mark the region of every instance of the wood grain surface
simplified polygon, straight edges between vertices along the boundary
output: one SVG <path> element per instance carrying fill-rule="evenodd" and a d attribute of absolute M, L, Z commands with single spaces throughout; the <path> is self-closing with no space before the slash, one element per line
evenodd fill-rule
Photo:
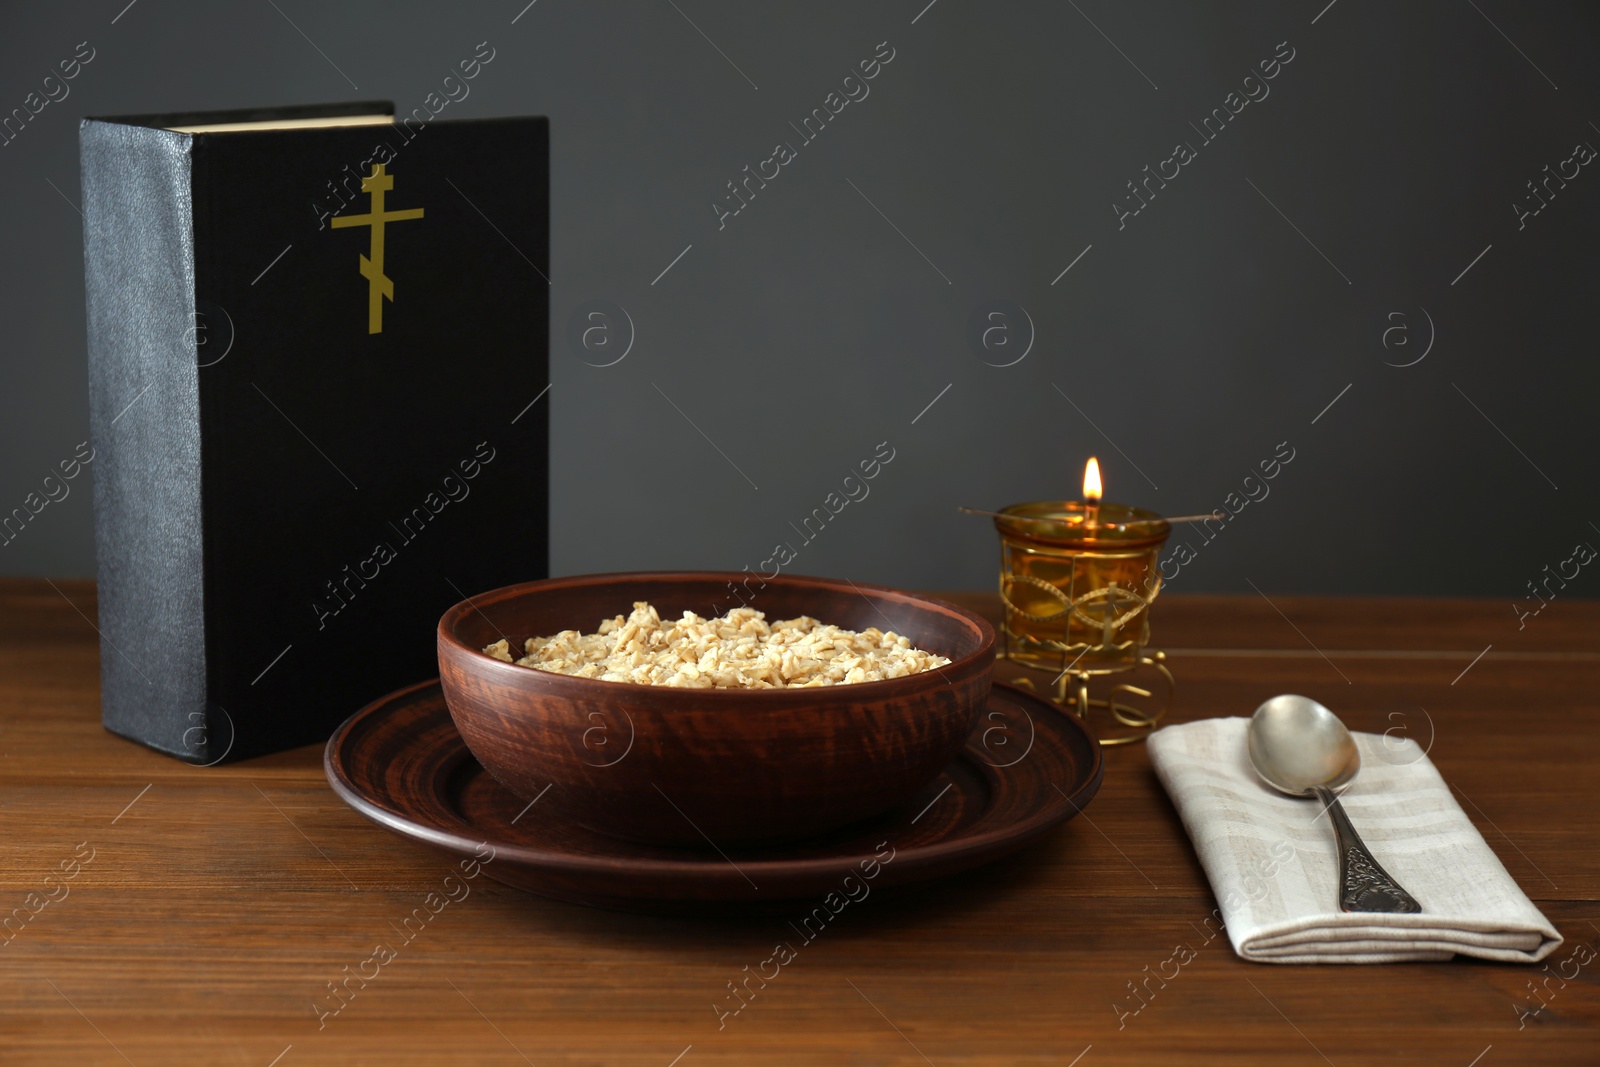
<path fill-rule="evenodd" d="M 1163 597 L 1153 610 L 1154 647 L 1166 648 L 1180 688 L 1170 722 L 1251 711 L 1266 695 L 1298 690 L 1331 706 L 1356 730 L 1402 730 L 1426 745 L 1466 811 L 1513 875 L 1568 939 L 1543 969 L 1476 962 L 1352 967 L 1246 965 L 1202 923 L 1216 904 L 1141 745 L 1108 750 L 1103 788 L 1083 816 L 1025 852 L 906 897 L 854 901 L 808 943 L 778 918 L 654 918 L 591 910 L 526 896 L 379 829 L 338 801 L 322 777 L 320 745 L 210 770 L 185 765 L 105 733 L 99 723 L 94 591 L 86 582 L 0 581 L 0 918 L 0 1064 L 254 1065 L 774 1065 L 1441 1064 L 1457 1067 L 1596 1063 L 1600 1046 L 1600 773 L 1600 604 L 1559 599 L 1520 630 L 1509 604 L 1474 601 Z M 1131 1016 L 1133 993 L 1184 945 L 1194 956 Z M 731 994 L 788 940 L 794 957 L 742 1002 Z M 952 597 L 993 614 L 991 595 Z"/>

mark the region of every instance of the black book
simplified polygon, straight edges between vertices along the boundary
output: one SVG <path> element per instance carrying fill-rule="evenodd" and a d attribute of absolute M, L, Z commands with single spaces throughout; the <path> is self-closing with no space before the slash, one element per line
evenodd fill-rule
<path fill-rule="evenodd" d="M 81 135 L 103 720 L 108 730 L 192 762 L 211 764 L 322 740 L 350 713 L 389 690 L 436 675 L 435 626 L 444 609 L 477 591 L 546 575 L 548 561 L 548 125 L 542 117 L 397 124 L 386 101 L 336 106 L 84 119 Z"/>

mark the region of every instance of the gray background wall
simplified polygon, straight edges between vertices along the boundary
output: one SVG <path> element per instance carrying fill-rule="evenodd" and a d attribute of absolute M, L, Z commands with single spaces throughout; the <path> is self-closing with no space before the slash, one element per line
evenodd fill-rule
<path fill-rule="evenodd" d="M 1084 457 L 1101 457 L 1110 497 L 1177 515 L 1217 507 L 1284 440 L 1296 454 L 1258 501 L 1182 569 L 1171 590 L 1474 594 L 1512 598 L 1585 539 L 1600 545 L 1593 441 L 1595 244 L 1600 168 L 1586 166 L 1520 227 L 1514 203 L 1535 206 L 1526 184 L 1600 139 L 1594 8 L 1577 3 L 1409 2 L 975 4 L 967 0 L 765 5 L 709 0 L 463 4 L 110 2 L 14 7 L 0 36 L 0 112 L 9 112 L 85 39 L 96 57 L 0 154 L 5 253 L 0 258 L 0 512 L 10 512 L 87 436 L 76 132 L 78 116 L 382 97 L 409 111 L 484 40 L 496 57 L 442 118 L 537 113 L 553 120 L 552 373 L 553 571 L 756 565 L 783 539 L 801 548 L 792 569 L 912 587 L 990 587 L 997 558 L 993 528 L 954 509 L 1076 494 Z M 84 478 L 0 550 L 0 574 L 92 575 L 91 494 Z M 896 458 L 809 546 L 789 530 L 885 440 Z M 568 344 L 568 319 L 596 299 L 625 308 L 635 335 L 626 359 Z M 810 145 L 791 130 L 885 40 L 895 57 Z M 1211 144 L 1192 130 L 1285 41 L 1295 57 Z M 784 140 L 799 156 L 721 230 L 712 204 L 746 164 L 756 167 Z M 1197 157 L 1120 229 L 1115 204 L 1184 140 Z M 999 301 L 1010 306 L 1010 348 L 975 345 L 972 321 Z M 452 352 L 466 371 L 495 354 Z M 1595 592 L 1584 572 L 1563 595 Z"/>

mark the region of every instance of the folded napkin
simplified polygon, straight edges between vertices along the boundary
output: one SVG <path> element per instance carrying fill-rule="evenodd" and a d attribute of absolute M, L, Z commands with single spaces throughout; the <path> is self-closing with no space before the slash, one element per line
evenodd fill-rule
<path fill-rule="evenodd" d="M 1535 962 L 1550 954 L 1562 942 L 1559 934 L 1516 884 L 1459 806 L 1433 764 L 1414 741 L 1354 732 L 1362 770 L 1341 795 L 1341 802 L 1376 860 L 1422 906 L 1421 914 L 1344 913 L 1338 909 L 1338 856 L 1332 827 L 1317 800 L 1287 797 L 1266 785 L 1252 769 L 1247 750 L 1247 718 L 1208 719 L 1155 731 L 1147 740 L 1150 761 L 1179 814 L 1209 880 L 1236 954 L 1251 961 L 1286 963 L 1367 963 L 1444 960 L 1457 953 L 1506 962 Z"/>

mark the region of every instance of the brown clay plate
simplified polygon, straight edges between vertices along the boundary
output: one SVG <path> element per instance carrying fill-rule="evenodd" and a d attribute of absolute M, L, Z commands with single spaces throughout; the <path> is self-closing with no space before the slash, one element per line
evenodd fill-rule
<path fill-rule="evenodd" d="M 728 851 L 654 847 L 614 839 L 545 814 L 495 781 L 470 754 L 452 722 L 436 680 L 399 690 L 361 709 L 334 733 L 325 749 L 324 770 L 335 792 L 359 813 L 403 836 L 459 857 L 494 856 L 481 869 L 500 882 L 546 897 L 603 908 L 661 913 L 774 907 L 842 892 L 870 878 L 872 889 L 904 886 L 966 870 L 1014 852 L 1077 814 L 1097 792 L 1103 773 L 1100 746 L 1083 722 L 1030 693 L 998 683 L 962 755 L 908 803 L 865 821 L 810 841 Z"/>

